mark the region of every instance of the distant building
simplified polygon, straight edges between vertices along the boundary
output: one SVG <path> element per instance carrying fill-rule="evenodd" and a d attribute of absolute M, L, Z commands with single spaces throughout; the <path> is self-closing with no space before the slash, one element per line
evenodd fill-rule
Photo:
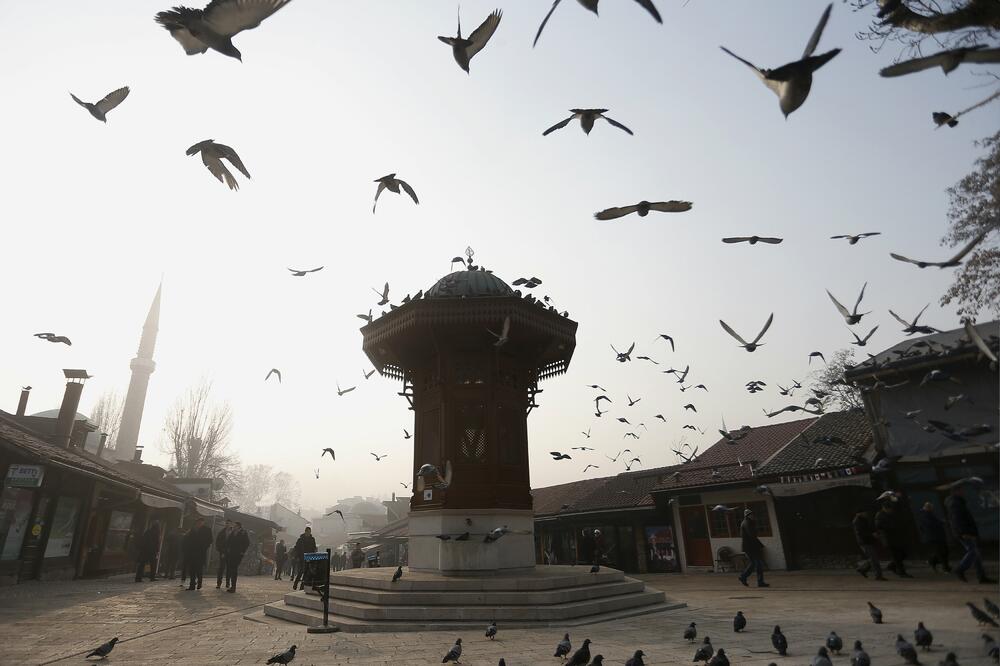
<path fill-rule="evenodd" d="M 282 539 L 291 547 L 295 542 L 298 537 L 311 522 L 295 511 L 286 507 L 276 502 L 266 508 L 264 512 L 267 519 L 277 524 L 279 527 L 275 537 L 277 539 Z"/>

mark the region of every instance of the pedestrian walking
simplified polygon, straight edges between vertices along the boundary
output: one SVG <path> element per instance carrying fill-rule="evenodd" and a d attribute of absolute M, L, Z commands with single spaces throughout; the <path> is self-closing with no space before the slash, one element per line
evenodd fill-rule
<path fill-rule="evenodd" d="M 227 541 L 232 530 L 232 522 L 227 519 L 223 527 L 217 534 L 214 541 L 214 544 L 218 559 L 217 574 L 217 589 L 221 589 L 223 578 L 226 578 L 226 587 L 229 588 L 229 577 L 227 571 Z"/>
<path fill-rule="evenodd" d="M 885 580 L 883 575 L 879 558 L 876 547 L 876 536 L 870 513 L 862 508 L 853 518 L 852 525 L 857 544 L 863 556 L 855 570 L 867 579 L 868 571 L 874 571 L 875 580 Z"/>
<path fill-rule="evenodd" d="M 142 582 L 147 564 L 149 565 L 149 578 L 151 582 L 157 580 L 156 576 L 157 568 L 157 556 L 160 545 L 160 521 L 154 520 L 145 531 L 142 535 L 137 546 L 137 563 L 135 577 L 135 582 Z"/>
<path fill-rule="evenodd" d="M 298 537 L 295 547 L 298 552 L 299 561 L 297 574 L 293 580 L 293 590 L 298 589 L 299 584 L 302 583 L 302 589 L 311 582 L 310 580 L 302 581 L 305 572 L 304 557 L 305 553 L 311 553 L 316 552 L 317 548 L 315 539 L 312 535 L 310 527 L 306 527 L 303 533 Z"/>
<path fill-rule="evenodd" d="M 227 592 L 234 593 L 236 589 L 239 567 L 244 554 L 250 545 L 249 535 L 243 528 L 241 522 L 235 522 L 232 533 L 228 536 L 226 550 Z"/>
<path fill-rule="evenodd" d="M 946 573 L 952 571 L 949 563 L 948 540 L 944 521 L 936 516 L 932 502 L 925 502 L 921 510 L 918 514 L 918 525 L 922 540 L 932 552 L 927 562 L 936 573 L 939 564 Z"/>
<path fill-rule="evenodd" d="M 198 517 L 193 528 L 186 534 L 182 545 L 185 561 L 190 579 L 189 590 L 201 589 L 203 580 L 203 571 L 208 548 L 212 545 L 213 541 L 211 530 L 204 522 L 204 518 Z"/>
<path fill-rule="evenodd" d="M 360 543 L 356 543 L 351 553 L 351 560 L 352 568 L 356 569 L 361 568 L 365 560 L 364 554 L 361 548 Z"/>
<path fill-rule="evenodd" d="M 964 549 L 964 555 L 955 569 L 956 576 L 964 582 L 968 582 L 964 573 L 970 568 L 975 568 L 978 582 L 984 584 L 997 582 L 986 575 L 978 548 L 979 531 L 974 518 L 968 508 L 963 492 L 964 484 L 959 483 L 951 487 L 951 494 L 946 501 L 946 507 L 949 521 L 952 531 Z"/>
<path fill-rule="evenodd" d="M 890 556 L 890 562 L 887 568 L 901 578 L 913 578 L 906 570 L 904 561 L 906 556 L 903 531 L 900 518 L 900 513 L 896 506 L 898 499 L 894 495 L 883 500 L 882 505 L 875 517 L 875 529 Z"/>
<path fill-rule="evenodd" d="M 295 544 L 289 552 L 289 578 L 293 580 L 298 572 L 301 555 L 298 550 L 297 543 Z"/>
<path fill-rule="evenodd" d="M 746 509 L 744 513 L 744 518 L 740 526 L 741 542 L 741 549 L 746 555 L 749 561 L 745 570 L 740 574 L 739 579 L 744 586 L 748 586 L 747 581 L 752 572 L 756 571 L 757 587 L 770 587 L 764 580 L 763 545 L 757 536 L 757 528 L 752 510 Z"/>
<path fill-rule="evenodd" d="M 275 546 L 275 555 L 274 559 L 275 563 L 274 572 L 274 580 L 282 580 L 281 576 L 284 568 L 287 555 L 287 549 L 282 538 Z"/>
<path fill-rule="evenodd" d="M 176 570 L 181 550 L 181 536 L 177 528 L 170 528 L 164 537 L 161 555 L 162 566 L 161 571 L 162 576 L 171 580 L 175 579 Z"/>

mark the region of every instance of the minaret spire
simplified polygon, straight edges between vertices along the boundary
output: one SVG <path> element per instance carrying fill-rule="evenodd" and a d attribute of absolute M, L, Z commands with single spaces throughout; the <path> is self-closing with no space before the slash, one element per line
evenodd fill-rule
<path fill-rule="evenodd" d="M 130 364 L 132 374 L 123 409 L 122 417 L 115 449 L 117 458 L 121 460 L 133 460 L 137 444 L 149 379 L 156 366 L 153 357 L 158 329 L 162 287 L 162 279 L 149 310 L 144 324 L 137 354 Z"/>

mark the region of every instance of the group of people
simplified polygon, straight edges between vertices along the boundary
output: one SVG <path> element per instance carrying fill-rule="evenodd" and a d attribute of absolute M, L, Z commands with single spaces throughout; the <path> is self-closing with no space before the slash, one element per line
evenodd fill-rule
<path fill-rule="evenodd" d="M 317 545 L 310 527 L 306 527 L 290 550 L 282 538 L 275 544 L 274 559 L 274 580 L 284 580 L 282 575 L 288 575 L 293 583 L 293 589 L 305 588 L 309 581 L 303 582 L 306 577 L 305 566 L 305 553 L 317 552 Z M 360 568 L 365 565 L 366 557 L 361 548 L 360 544 L 356 544 L 350 554 L 338 551 L 331 554 L 330 567 L 331 571 L 340 571 L 349 568 Z"/>
<path fill-rule="evenodd" d="M 197 517 L 193 526 L 183 533 L 178 529 L 171 529 L 164 535 L 161 548 L 161 527 L 159 521 L 153 520 L 136 542 L 136 567 L 135 582 L 142 582 L 148 566 L 150 582 L 156 580 L 158 564 L 165 578 L 174 579 L 177 568 L 180 563 L 182 584 L 189 579 L 188 591 L 201 590 L 209 546 L 213 544 L 218 555 L 217 589 L 221 589 L 224 579 L 227 592 L 235 594 L 240 564 L 250 544 L 249 535 L 240 522 L 227 520 L 223 528 L 214 536 L 202 517 Z"/>
<path fill-rule="evenodd" d="M 955 484 L 945 502 L 947 522 L 937 516 L 931 503 L 925 502 L 917 517 L 917 523 L 922 539 L 932 551 L 928 563 L 936 573 L 939 566 L 946 572 L 952 571 L 949 561 L 948 526 L 963 549 L 963 556 L 953 572 L 962 581 L 967 583 L 966 572 L 974 568 L 979 583 L 995 583 L 985 572 L 978 547 L 979 531 L 974 518 L 967 505 L 962 484 Z M 864 577 L 873 571 L 875 580 L 884 580 L 877 546 L 882 547 L 889 558 L 887 569 L 902 578 L 912 578 L 905 565 L 907 537 L 899 507 L 899 496 L 888 491 L 880 497 L 880 507 L 873 518 L 868 510 L 862 509 L 855 515 L 852 523 L 856 540 L 863 557 L 855 570 Z"/>

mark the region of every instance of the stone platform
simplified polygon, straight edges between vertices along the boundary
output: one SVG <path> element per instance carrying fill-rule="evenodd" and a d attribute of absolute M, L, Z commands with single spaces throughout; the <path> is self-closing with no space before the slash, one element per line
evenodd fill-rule
<path fill-rule="evenodd" d="M 537 566 L 527 571 L 475 576 L 448 576 L 427 572 L 404 572 L 403 578 L 395 583 L 390 582 L 395 568 L 360 569 L 331 573 L 330 623 L 345 632 L 388 632 L 483 628 L 491 619 L 508 628 L 577 626 L 679 608 L 686 604 L 668 602 L 663 592 L 649 588 L 641 581 L 628 578 L 619 570 L 604 568 L 596 574 L 589 573 L 589 566 Z M 310 592 L 288 592 L 283 600 L 264 606 L 264 615 L 310 626 L 322 625 L 322 601 L 316 593 Z"/>

